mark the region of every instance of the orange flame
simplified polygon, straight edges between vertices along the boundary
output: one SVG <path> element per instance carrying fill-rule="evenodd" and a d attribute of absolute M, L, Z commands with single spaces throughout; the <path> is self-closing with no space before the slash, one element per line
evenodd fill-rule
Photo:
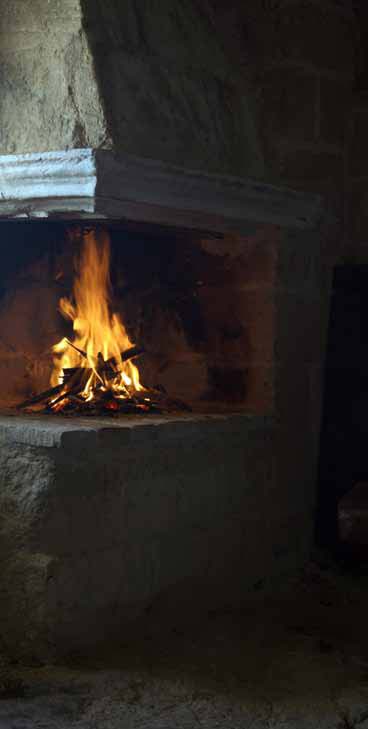
<path fill-rule="evenodd" d="M 76 273 L 73 290 L 74 302 L 67 298 L 62 298 L 58 305 L 63 316 L 73 322 L 74 338 L 72 342 L 65 338 L 52 347 L 56 356 L 54 360 L 54 368 L 51 378 L 51 384 L 55 386 L 63 382 L 63 370 L 67 368 L 80 367 L 90 369 L 91 373 L 82 393 L 85 400 L 93 400 L 95 386 L 107 390 L 111 390 L 114 397 L 123 398 L 129 396 L 135 391 L 144 390 L 140 383 L 138 368 L 130 361 L 126 362 L 122 361 L 122 352 L 133 346 L 118 313 L 111 313 L 110 304 L 110 242 L 107 232 L 97 234 L 93 230 L 83 232 L 83 245 L 80 257 L 75 263 Z M 117 375 L 108 379 L 101 371 L 101 356 Z"/>

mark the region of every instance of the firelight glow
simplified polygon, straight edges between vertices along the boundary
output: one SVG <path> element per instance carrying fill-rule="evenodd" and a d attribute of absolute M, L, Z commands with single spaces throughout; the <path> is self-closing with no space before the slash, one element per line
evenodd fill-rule
<path fill-rule="evenodd" d="M 74 340 L 69 340 L 65 338 L 52 347 L 55 354 L 51 383 L 53 387 L 63 383 L 63 373 L 71 368 L 85 368 L 89 373 L 81 393 L 86 402 L 93 400 L 97 390 L 110 393 L 113 398 L 124 399 L 144 389 L 140 383 L 138 368 L 130 361 L 124 361 L 121 354 L 133 347 L 120 316 L 111 311 L 110 252 L 110 243 L 108 233 L 91 230 L 83 232 L 83 244 L 79 259 L 75 262 L 76 272 L 73 290 L 73 300 L 63 297 L 58 304 L 63 317 L 73 322 Z M 63 401 L 59 397 L 54 409 L 62 409 Z"/>

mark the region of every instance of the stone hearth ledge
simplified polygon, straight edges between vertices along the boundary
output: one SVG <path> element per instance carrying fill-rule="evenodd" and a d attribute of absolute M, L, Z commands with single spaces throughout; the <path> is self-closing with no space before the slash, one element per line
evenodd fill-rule
<path fill-rule="evenodd" d="M 192 437 L 200 435 L 215 433 L 229 434 L 236 431 L 272 427 L 273 416 L 261 416 L 249 414 L 229 413 L 224 415 L 218 414 L 188 414 L 139 417 L 129 416 L 119 419 L 96 417 L 87 418 L 79 417 L 72 418 L 52 415 L 0 415 L 0 439 L 9 443 L 45 448 L 69 448 L 71 444 L 95 448 L 110 438 L 115 444 L 126 445 L 140 442 L 147 443 Z"/>
<path fill-rule="evenodd" d="M 326 217 L 321 196 L 267 184 L 257 180 L 212 174 L 169 165 L 158 161 L 119 154 L 112 151 L 86 148 L 32 154 L 0 156 L 0 218 L 12 219 L 57 217 L 63 219 L 125 219 L 142 222 L 186 227 L 190 229 L 243 233 L 248 231 L 249 220 L 299 229 L 316 229 Z"/>

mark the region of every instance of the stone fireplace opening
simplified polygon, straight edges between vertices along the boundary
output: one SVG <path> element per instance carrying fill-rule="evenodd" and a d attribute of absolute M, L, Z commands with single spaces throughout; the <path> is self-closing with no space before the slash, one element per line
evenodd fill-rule
<path fill-rule="evenodd" d="M 27 411 L 45 411 L 45 403 L 34 403 L 35 396 L 51 388 L 50 380 L 58 355 L 52 352 L 53 346 L 65 337 L 73 340 L 73 324 L 60 312 L 60 301 L 68 297 L 72 303 L 76 271 L 76 262 L 80 261 L 86 237 L 93 237 L 99 250 L 106 242 L 110 250 L 110 313 L 115 312 L 125 327 L 130 342 L 138 347 L 141 356 L 134 359 L 142 384 L 168 394 L 173 401 L 171 407 L 172 411 L 272 413 L 273 403 L 272 365 L 274 341 L 274 305 L 273 286 L 276 270 L 276 248 L 274 238 L 265 225 L 254 225 L 247 236 L 196 231 L 170 226 L 124 221 L 33 221 L 0 222 L 3 253 L 0 287 L 0 402 L 2 410 L 16 410 L 21 403 L 28 403 Z M 74 365 L 83 363 L 83 356 L 77 356 Z"/>

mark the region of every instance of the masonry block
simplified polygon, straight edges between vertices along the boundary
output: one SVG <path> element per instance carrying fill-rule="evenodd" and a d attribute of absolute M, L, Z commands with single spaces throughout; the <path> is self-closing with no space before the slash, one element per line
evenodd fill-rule
<path fill-rule="evenodd" d="M 194 611 L 233 604 L 257 581 L 286 568 L 287 559 L 275 564 L 271 557 L 278 531 L 263 531 L 269 510 L 269 494 L 273 489 L 272 420 L 236 415 L 229 417 L 196 417 L 143 420 L 132 419 L 107 426 L 105 421 L 43 417 L 0 418 L 0 573 L 0 614 L 3 644 L 14 654 L 49 659 L 94 648 L 98 643 L 125 637 L 133 622 L 165 597 L 179 592 Z M 263 534 L 259 551 L 259 533 Z"/>
<path fill-rule="evenodd" d="M 317 107 L 318 80 L 316 74 L 308 74 L 296 68 L 277 67 L 268 69 L 257 75 L 257 82 L 260 88 L 261 108 L 261 126 L 264 135 L 274 137 L 286 137 L 291 140 L 312 141 L 315 137 L 315 131 Z"/>
<path fill-rule="evenodd" d="M 367 137 L 368 117 L 368 106 L 363 105 L 360 107 L 355 109 L 352 114 L 353 118 L 353 132 L 349 154 L 349 162 L 350 174 L 352 178 L 357 177 L 363 177 L 366 175 L 368 160 L 368 141 Z"/>
<path fill-rule="evenodd" d="M 320 136 L 323 141 L 330 144 L 335 144 L 342 148 L 347 139 L 348 126 L 350 122 L 352 99 L 352 83 L 346 80 L 335 80 L 322 77 L 320 81 Z"/>
<path fill-rule="evenodd" d="M 244 15 L 249 18 L 249 23 L 255 35 L 258 51 L 274 61 L 292 61 L 301 65 L 312 65 L 317 68 L 353 75 L 354 69 L 356 30 L 353 14 L 343 13 L 330 2 L 310 2 L 306 0 L 298 0 L 292 3 L 282 0 L 272 7 L 268 3 L 263 10 L 244 7 Z M 334 38 L 334 43 L 327 43 L 326 38 Z"/>

